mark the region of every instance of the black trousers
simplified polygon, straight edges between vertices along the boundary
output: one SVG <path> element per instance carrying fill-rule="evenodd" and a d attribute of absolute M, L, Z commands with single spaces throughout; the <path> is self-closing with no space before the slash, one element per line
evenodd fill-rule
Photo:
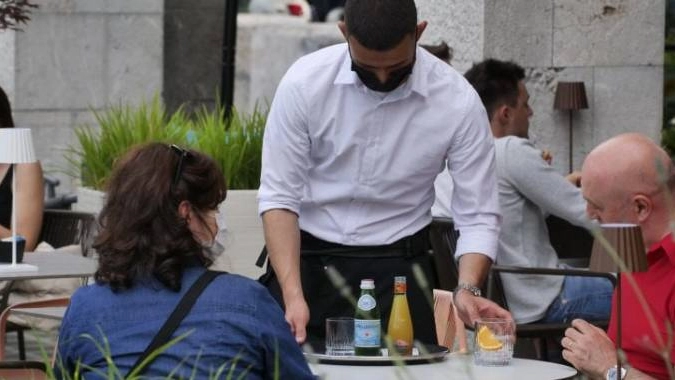
<path fill-rule="evenodd" d="M 407 276 L 407 296 L 412 318 L 415 339 L 428 344 L 437 344 L 433 310 L 432 286 L 436 281 L 432 256 L 428 252 L 428 233 L 425 229 L 413 235 L 416 239 L 404 239 L 392 245 L 372 247 L 350 247 L 323 241 L 303 232 L 300 266 L 301 279 L 304 295 L 310 311 L 310 319 L 307 326 L 308 342 L 316 344 L 324 341 L 325 335 L 325 319 L 329 317 L 344 316 L 354 316 L 355 302 L 360 294 L 360 280 L 367 278 L 375 279 L 376 295 L 381 317 L 383 337 L 387 329 L 393 296 L 394 276 Z M 268 262 L 267 273 L 261 277 L 261 281 L 283 308 L 284 304 L 279 284 Z M 327 273 L 332 266 L 345 280 L 345 289 L 338 289 Z M 427 283 L 418 283 L 413 272 L 413 267 L 416 263 L 420 269 Z M 351 300 L 342 294 L 350 294 Z"/>

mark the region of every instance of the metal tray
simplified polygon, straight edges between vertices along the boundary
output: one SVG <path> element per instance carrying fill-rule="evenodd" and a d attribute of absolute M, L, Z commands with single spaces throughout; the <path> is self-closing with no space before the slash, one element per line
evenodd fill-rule
<path fill-rule="evenodd" d="M 387 348 L 381 348 L 382 356 L 334 356 L 325 354 L 325 346 L 317 344 L 312 344 L 313 352 L 304 352 L 306 358 L 309 362 L 313 361 L 326 364 L 349 365 L 383 365 L 381 366 L 404 364 L 422 364 L 442 361 L 448 353 L 447 347 L 435 345 L 416 345 L 413 349 L 413 354 L 409 356 L 389 356 Z"/>

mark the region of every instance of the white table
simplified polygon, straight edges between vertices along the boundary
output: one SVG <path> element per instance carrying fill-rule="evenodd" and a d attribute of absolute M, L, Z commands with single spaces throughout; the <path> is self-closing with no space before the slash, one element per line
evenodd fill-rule
<path fill-rule="evenodd" d="M 3 271 L 0 264 L 0 281 L 11 280 L 41 279 L 52 278 L 88 277 L 93 275 L 97 268 L 97 261 L 93 259 L 77 255 L 52 252 L 25 252 L 23 260 L 23 263 L 34 265 L 38 268 L 36 271 L 21 271 L 17 272 Z"/>
<path fill-rule="evenodd" d="M 335 380 L 340 379 L 359 380 L 384 379 L 454 380 L 472 379 L 509 380 L 550 380 L 571 378 L 578 373 L 574 368 L 558 364 L 535 360 L 514 358 L 509 366 L 499 367 L 474 366 L 472 354 L 462 354 L 454 353 L 449 355 L 442 361 L 437 363 L 408 365 L 403 367 L 393 366 L 359 366 L 310 363 L 310 367 L 315 374 L 320 375 L 322 380 Z"/>

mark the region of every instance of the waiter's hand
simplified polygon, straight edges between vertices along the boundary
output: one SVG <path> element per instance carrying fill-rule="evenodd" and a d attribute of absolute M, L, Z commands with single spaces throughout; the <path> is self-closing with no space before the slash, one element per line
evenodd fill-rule
<path fill-rule="evenodd" d="M 298 296 L 285 302 L 285 318 L 290 327 L 292 333 L 295 337 L 297 343 L 300 344 L 304 343 L 306 339 L 306 327 L 309 320 L 309 311 L 308 306 L 302 295 Z"/>
<path fill-rule="evenodd" d="M 512 319 L 511 313 L 493 302 L 485 298 L 473 295 L 470 291 L 460 290 L 453 295 L 454 304 L 462 321 L 469 326 L 473 326 L 478 319 L 489 318 Z"/>

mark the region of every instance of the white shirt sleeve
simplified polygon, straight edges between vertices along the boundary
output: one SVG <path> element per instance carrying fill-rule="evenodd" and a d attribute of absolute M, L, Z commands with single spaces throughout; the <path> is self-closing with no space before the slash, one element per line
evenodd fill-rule
<path fill-rule="evenodd" d="M 307 107 L 301 86 L 292 80 L 292 72 L 288 72 L 280 83 L 269 113 L 264 135 L 262 157 L 261 184 L 258 195 L 260 214 L 272 209 L 286 209 L 299 214 L 300 204 L 307 177 L 310 143 L 307 126 Z"/>
<path fill-rule="evenodd" d="M 448 155 L 448 167 L 454 183 L 451 208 L 455 225 L 460 232 L 460 236 L 455 255 L 457 259 L 467 253 L 480 253 L 489 257 L 494 261 L 496 257 L 501 219 L 499 209 L 496 174 L 494 141 L 490 130 L 486 112 L 478 96 L 473 92 L 473 104 L 466 116 L 464 122 L 465 127 L 457 133 Z"/>

